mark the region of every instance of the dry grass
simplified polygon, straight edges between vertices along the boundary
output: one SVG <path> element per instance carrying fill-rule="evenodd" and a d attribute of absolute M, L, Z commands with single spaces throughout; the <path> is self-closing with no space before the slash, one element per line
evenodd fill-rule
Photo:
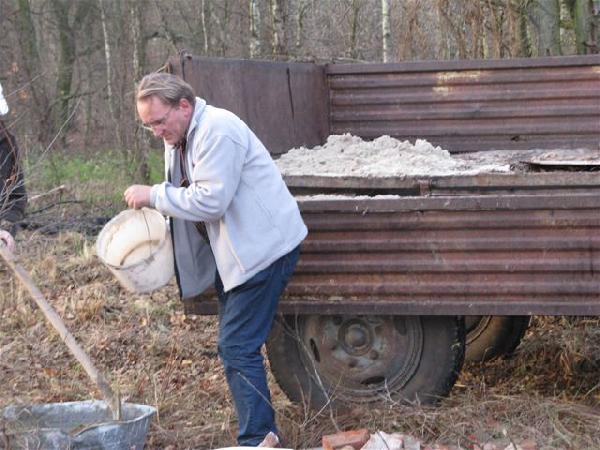
<path fill-rule="evenodd" d="M 19 234 L 21 261 L 96 363 L 119 389 L 126 401 L 155 405 L 159 411 L 148 436 L 148 448 L 205 449 L 231 445 L 235 442 L 236 422 L 221 366 L 216 355 L 216 320 L 211 317 L 187 317 L 183 315 L 174 284 L 152 295 L 132 295 L 124 293 L 94 255 L 93 239 L 76 232 L 65 232 L 52 237 L 29 231 Z M 300 406 L 290 404 L 276 384 L 271 381 L 274 402 L 281 428 L 289 444 L 298 448 L 319 445 L 321 435 L 352 427 L 408 432 L 431 443 L 459 444 L 466 448 L 478 448 L 472 443 L 496 439 L 518 442 L 527 438 L 535 439 L 541 449 L 600 449 L 600 321 L 595 318 L 537 318 L 513 358 L 466 367 L 451 396 L 436 408 L 389 405 L 377 410 L 358 408 L 343 416 L 331 417 L 327 411 L 316 417 Z M 9 404 L 81 400 L 100 396 L 83 372 L 16 282 L 0 268 L 0 408 Z"/>

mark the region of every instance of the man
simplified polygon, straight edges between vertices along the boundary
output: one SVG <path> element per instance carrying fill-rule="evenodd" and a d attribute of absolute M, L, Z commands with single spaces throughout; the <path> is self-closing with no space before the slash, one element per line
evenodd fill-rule
<path fill-rule="evenodd" d="M 277 433 L 262 357 L 260 351 L 271 329 L 279 299 L 298 260 L 299 245 L 308 233 L 296 204 L 267 150 L 246 124 L 231 112 L 207 105 L 203 99 L 196 97 L 191 87 L 180 78 L 167 74 L 151 74 L 142 79 L 137 90 L 137 112 L 143 124 L 164 141 L 167 181 L 154 186 L 132 185 L 125 192 L 125 201 L 132 208 L 151 207 L 170 217 L 175 255 L 175 268 L 182 298 L 199 296 L 213 281 L 219 297 L 219 333 L 218 348 L 239 420 L 238 445 L 254 446 L 261 443 L 271 433 Z"/>
<path fill-rule="evenodd" d="M 14 235 L 18 229 L 16 223 L 23 218 L 27 199 L 22 172 L 19 151 L 16 140 L 9 131 L 4 121 L 4 116 L 9 112 L 9 108 L 3 95 L 2 90 L 2 86 L 0 84 L 0 200 L 0 227 L 5 227 Z"/>

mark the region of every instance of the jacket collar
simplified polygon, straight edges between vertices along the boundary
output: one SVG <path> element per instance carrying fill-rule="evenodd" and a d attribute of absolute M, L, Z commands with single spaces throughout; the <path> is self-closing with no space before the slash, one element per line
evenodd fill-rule
<path fill-rule="evenodd" d="M 191 119 L 190 123 L 188 127 L 186 138 L 189 141 L 192 134 L 198 126 L 200 122 L 202 114 L 203 114 L 206 108 L 206 101 L 200 97 L 196 97 L 195 101 L 195 105 L 194 112 Z"/>

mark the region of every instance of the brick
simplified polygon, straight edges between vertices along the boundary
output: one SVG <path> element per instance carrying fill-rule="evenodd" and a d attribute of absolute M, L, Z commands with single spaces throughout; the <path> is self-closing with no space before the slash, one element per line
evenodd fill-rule
<path fill-rule="evenodd" d="M 330 435 L 322 436 L 322 442 L 323 450 L 341 450 L 345 447 L 348 446 L 355 450 L 360 450 L 370 438 L 368 430 L 364 429 L 357 430 L 353 430 Z"/>

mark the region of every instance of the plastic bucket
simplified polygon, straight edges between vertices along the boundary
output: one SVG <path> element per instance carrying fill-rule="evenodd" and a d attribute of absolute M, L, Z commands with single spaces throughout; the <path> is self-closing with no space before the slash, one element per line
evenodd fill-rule
<path fill-rule="evenodd" d="M 155 290 L 167 284 L 174 274 L 173 252 L 170 234 L 165 219 L 158 211 L 146 208 L 138 210 L 125 210 L 109 221 L 102 229 L 97 239 L 96 246 L 97 254 L 100 259 L 111 271 L 124 288 L 131 292 L 141 293 Z"/>
<path fill-rule="evenodd" d="M 92 401 L 71 402 L 8 407 L 3 410 L 4 430 L 0 431 L 0 449 L 7 441 L 9 449 L 38 449 L 42 450 L 59 449 L 71 449 L 75 450 L 92 449 L 114 450 L 127 449 L 143 450 L 147 433 L 152 417 L 156 412 L 155 408 L 150 406 L 126 403 L 122 404 L 122 421 L 111 421 L 111 412 L 103 401 L 90 400 Z"/>

